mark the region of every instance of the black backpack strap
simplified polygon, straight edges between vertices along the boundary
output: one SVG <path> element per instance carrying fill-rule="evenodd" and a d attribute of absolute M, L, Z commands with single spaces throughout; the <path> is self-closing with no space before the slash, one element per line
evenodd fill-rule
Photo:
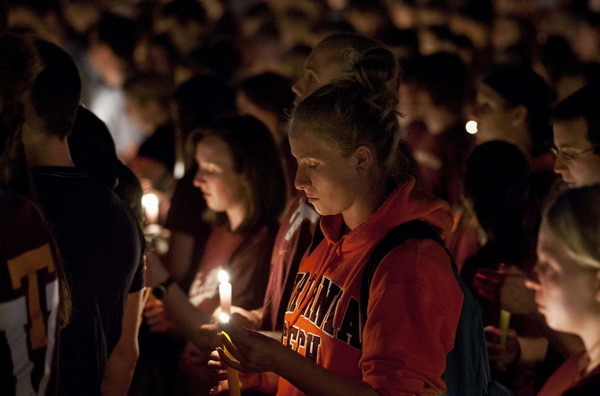
<path fill-rule="evenodd" d="M 361 282 L 361 297 L 360 301 L 363 327 L 367 319 L 367 310 L 371 284 L 375 272 L 378 266 L 385 256 L 394 248 L 402 244 L 408 239 L 430 239 L 436 241 L 445 249 L 444 244 L 436 230 L 430 225 L 420 220 L 413 220 L 394 227 L 376 246 L 372 252 L 364 270 Z"/>
<path fill-rule="evenodd" d="M 480 306 L 476 300 L 471 294 L 458 273 L 457 267 L 450 253 L 446 248 L 438 233 L 431 226 L 420 220 L 414 220 L 395 227 L 380 241 L 374 249 L 365 267 L 361 282 L 361 309 L 363 330 L 367 319 L 367 310 L 371 285 L 374 274 L 379 264 L 390 251 L 403 243 L 408 239 L 431 239 L 443 247 L 451 261 L 454 276 L 464 295 L 463 305 L 461 311 L 453 348 L 446 357 L 446 368 L 442 376 L 446 382 L 447 390 L 445 395 L 498 395 L 507 396 L 511 394 L 501 391 L 500 387 L 491 387 L 488 394 L 488 385 L 490 381 L 490 374 Z"/>

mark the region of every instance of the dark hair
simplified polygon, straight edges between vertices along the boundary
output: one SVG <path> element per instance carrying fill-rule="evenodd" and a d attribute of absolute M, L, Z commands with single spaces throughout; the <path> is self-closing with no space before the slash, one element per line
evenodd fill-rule
<path fill-rule="evenodd" d="M 510 239 L 521 231 L 524 233 L 523 222 L 524 208 L 528 182 L 528 164 L 524 155 L 515 145 L 502 141 L 490 141 L 477 146 L 469 157 L 466 163 L 465 180 L 465 191 L 471 199 L 480 225 L 492 239 Z"/>
<path fill-rule="evenodd" d="M 144 221 L 143 207 L 142 204 L 143 190 L 139 180 L 132 170 L 119 161 L 118 160 L 116 172 L 118 182 L 117 183 L 113 190 L 118 197 L 130 208 L 140 227 L 143 227 Z"/>
<path fill-rule="evenodd" d="M 8 183 L 13 175 L 13 166 L 21 167 L 14 163 L 17 153 L 17 147 L 21 139 L 21 134 L 24 118 L 23 98 L 32 85 L 35 78 L 41 69 L 41 64 L 32 41 L 26 37 L 9 34 L 0 36 L 0 184 Z M 23 194 L 27 191 L 19 191 Z"/>
<path fill-rule="evenodd" d="M 221 36 L 219 37 L 212 37 L 204 39 L 200 45 L 189 54 L 187 61 L 192 67 L 199 69 L 204 69 L 209 72 L 219 75 L 228 81 L 234 76 L 240 64 L 241 60 L 240 52 L 233 41 L 229 38 Z"/>
<path fill-rule="evenodd" d="M 455 111 L 461 111 L 468 89 L 468 77 L 467 68 L 463 61 L 457 55 L 444 52 L 439 52 L 429 55 L 420 57 L 415 60 L 413 80 L 426 91 L 430 95 L 432 102 L 435 106 L 447 107 Z"/>
<path fill-rule="evenodd" d="M 8 25 L 8 11 L 9 13 L 8 6 L 6 0 L 0 0 L 0 34 L 4 34 L 6 32 Z"/>
<path fill-rule="evenodd" d="M 196 21 L 202 24 L 208 22 L 208 16 L 205 8 L 202 3 L 196 0 L 174 0 L 166 5 L 163 10 L 163 15 L 175 17 L 179 22 L 192 21 Z"/>
<path fill-rule="evenodd" d="M 511 107 L 522 105 L 528 109 L 527 121 L 532 147 L 532 155 L 538 155 L 548 150 L 551 137 L 551 132 L 549 123 L 551 96 L 551 90 L 543 79 L 528 66 L 520 65 L 501 65 L 496 68 L 485 77 L 483 82 L 499 94 L 507 103 Z"/>
<path fill-rule="evenodd" d="M 128 18 L 111 13 L 104 13 L 100 21 L 95 29 L 98 41 L 102 42 L 109 46 L 116 56 L 128 62 L 133 61 L 133 55 L 141 34 L 140 29 L 136 22 Z"/>
<path fill-rule="evenodd" d="M 585 80 L 584 85 L 600 85 L 600 62 L 576 62 L 566 67 L 561 76 L 561 77 L 570 76 L 580 76 Z"/>
<path fill-rule="evenodd" d="M 123 88 L 125 94 L 137 100 L 142 103 L 152 100 L 156 101 L 162 107 L 168 110 L 173 95 L 174 89 L 173 83 L 171 79 L 156 72 L 142 72 L 130 78 L 124 83 Z"/>
<path fill-rule="evenodd" d="M 91 176 L 111 189 L 113 189 L 117 183 L 117 172 L 120 162 L 117 156 L 114 141 L 105 124 L 95 115 L 90 111 L 80 105 L 79 107 L 72 132 L 68 137 L 68 143 L 71 156 L 75 166 L 83 170 Z"/>
<path fill-rule="evenodd" d="M 180 126 L 185 137 L 192 131 L 197 128 L 205 127 L 216 119 L 225 115 L 235 114 L 235 104 L 234 95 L 232 89 L 226 84 L 224 80 L 214 75 L 202 74 L 195 76 L 181 84 L 177 89 L 174 96 L 177 103 Z"/>
<path fill-rule="evenodd" d="M 564 69 L 577 60 L 577 56 L 573 50 L 569 42 L 565 37 L 557 35 L 551 35 L 541 47 L 539 57 L 542 64 L 545 68 L 551 82 L 553 83 L 558 80 Z"/>
<path fill-rule="evenodd" d="M 557 104 L 552 111 L 551 118 L 552 123 L 564 121 L 570 121 L 582 117 L 587 125 L 587 138 L 595 148 L 594 152 L 600 155 L 600 87 L 596 85 L 587 85 L 581 89 Z"/>
<path fill-rule="evenodd" d="M 267 127 L 255 118 L 251 116 L 232 116 L 219 119 L 203 130 L 196 131 L 193 136 L 194 147 L 208 136 L 217 137 L 226 143 L 230 150 L 234 161 L 234 171 L 239 174 L 244 173 L 248 181 L 248 205 L 246 217 L 240 226 L 239 231 L 244 232 L 250 232 L 265 224 L 273 224 L 277 222 L 285 206 L 287 188 L 278 149 Z"/>
<path fill-rule="evenodd" d="M 73 127 L 79 104 L 81 91 L 81 82 L 77 67 L 69 55 L 59 47 L 49 42 L 39 39 L 36 43 L 36 47 L 44 68 L 38 75 L 33 84 L 31 91 L 31 101 L 37 114 L 43 121 L 47 133 L 64 140 L 70 133 Z"/>
<path fill-rule="evenodd" d="M 325 143 L 339 148 L 344 155 L 349 155 L 359 147 L 365 145 L 372 149 L 388 183 L 397 184 L 407 172 L 407 161 L 399 149 L 400 139 L 397 106 L 398 102 L 397 93 L 389 84 L 398 78 L 399 66 L 393 54 L 385 48 L 374 48 L 366 51 L 362 57 L 355 62 L 353 69 L 353 78 L 336 80 L 320 88 L 297 105 L 290 118 L 290 129 L 302 124 L 315 133 L 316 137 Z"/>
<path fill-rule="evenodd" d="M 114 142 L 105 124 L 95 115 L 84 107 L 79 106 L 73 131 L 68 137 L 69 148 L 73 162 L 77 168 L 84 170 L 87 174 L 112 190 L 133 212 L 140 226 L 142 225 L 142 215 L 141 198 L 143 194 L 140 183 L 135 174 L 118 159 Z"/>
<path fill-rule="evenodd" d="M 287 78 L 272 72 L 266 72 L 249 78 L 245 80 L 240 84 L 238 89 L 242 92 L 253 102 L 260 107 L 265 109 L 279 116 L 280 121 L 284 119 L 286 110 L 290 109 L 295 97 L 291 89 L 291 81 Z"/>

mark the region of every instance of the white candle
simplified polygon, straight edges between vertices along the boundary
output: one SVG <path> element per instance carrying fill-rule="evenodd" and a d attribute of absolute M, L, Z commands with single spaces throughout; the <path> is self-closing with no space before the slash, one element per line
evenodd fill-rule
<path fill-rule="evenodd" d="M 143 206 L 146 218 L 148 224 L 154 224 L 158 223 L 159 211 L 159 203 L 160 205 L 159 199 L 157 195 L 152 193 L 145 193 L 142 198 L 142 206 Z"/>
<path fill-rule="evenodd" d="M 218 274 L 218 279 L 220 283 L 219 288 L 219 292 L 221 312 L 224 314 L 229 315 L 231 314 L 232 284 L 229 281 L 229 277 L 228 273 L 224 270 L 220 270 Z"/>

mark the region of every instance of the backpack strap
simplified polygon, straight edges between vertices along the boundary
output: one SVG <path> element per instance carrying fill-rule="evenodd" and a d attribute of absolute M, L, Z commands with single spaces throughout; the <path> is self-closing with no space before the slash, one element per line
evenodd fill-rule
<path fill-rule="evenodd" d="M 430 239 L 435 241 L 445 248 L 443 242 L 435 229 L 430 225 L 420 220 L 413 220 L 394 227 L 376 246 L 372 252 L 364 270 L 361 282 L 361 299 L 360 301 L 363 327 L 367 319 L 367 310 L 371 284 L 375 271 L 385 256 L 396 247 L 401 245 L 408 239 Z M 454 261 L 452 261 L 454 268 L 455 266 Z"/>
<path fill-rule="evenodd" d="M 491 379 L 481 313 L 481 308 L 459 275 L 457 267 L 452 256 L 433 227 L 420 220 L 414 220 L 395 227 L 376 245 L 364 269 L 361 282 L 361 298 L 360 305 L 363 329 L 367 319 L 367 311 L 370 289 L 374 274 L 379 264 L 389 252 L 409 239 L 431 239 L 443 247 L 451 261 L 454 277 L 463 293 L 464 298 L 454 343 L 454 347 L 446 357 L 446 368 L 442 376 L 446 383 L 446 395 L 478 395 L 510 396 L 510 392 L 506 393 L 499 387 L 490 382 Z"/>

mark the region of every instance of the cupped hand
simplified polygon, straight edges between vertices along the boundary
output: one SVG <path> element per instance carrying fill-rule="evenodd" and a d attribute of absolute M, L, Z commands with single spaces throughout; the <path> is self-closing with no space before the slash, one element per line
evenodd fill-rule
<path fill-rule="evenodd" d="M 484 328 L 486 335 L 486 342 L 490 366 L 494 371 L 505 372 L 509 366 L 515 363 L 519 357 L 519 344 L 517 338 L 517 334 L 514 329 L 510 329 L 508 333 L 505 345 L 501 345 L 499 341 L 501 333 L 499 329 L 493 326 L 488 326 Z"/>
<path fill-rule="evenodd" d="M 155 298 L 150 298 L 146 303 L 143 313 L 146 322 L 151 332 L 160 333 L 170 332 L 175 328 L 175 324 L 166 311 L 163 302 Z"/>
<path fill-rule="evenodd" d="M 224 348 L 220 347 L 217 350 L 221 362 L 228 366 L 245 373 L 255 373 L 271 371 L 276 371 L 277 361 L 288 349 L 279 342 L 271 338 L 254 331 L 240 327 L 230 323 L 219 323 L 219 325 L 229 337 L 223 335 L 222 338 Z"/>

